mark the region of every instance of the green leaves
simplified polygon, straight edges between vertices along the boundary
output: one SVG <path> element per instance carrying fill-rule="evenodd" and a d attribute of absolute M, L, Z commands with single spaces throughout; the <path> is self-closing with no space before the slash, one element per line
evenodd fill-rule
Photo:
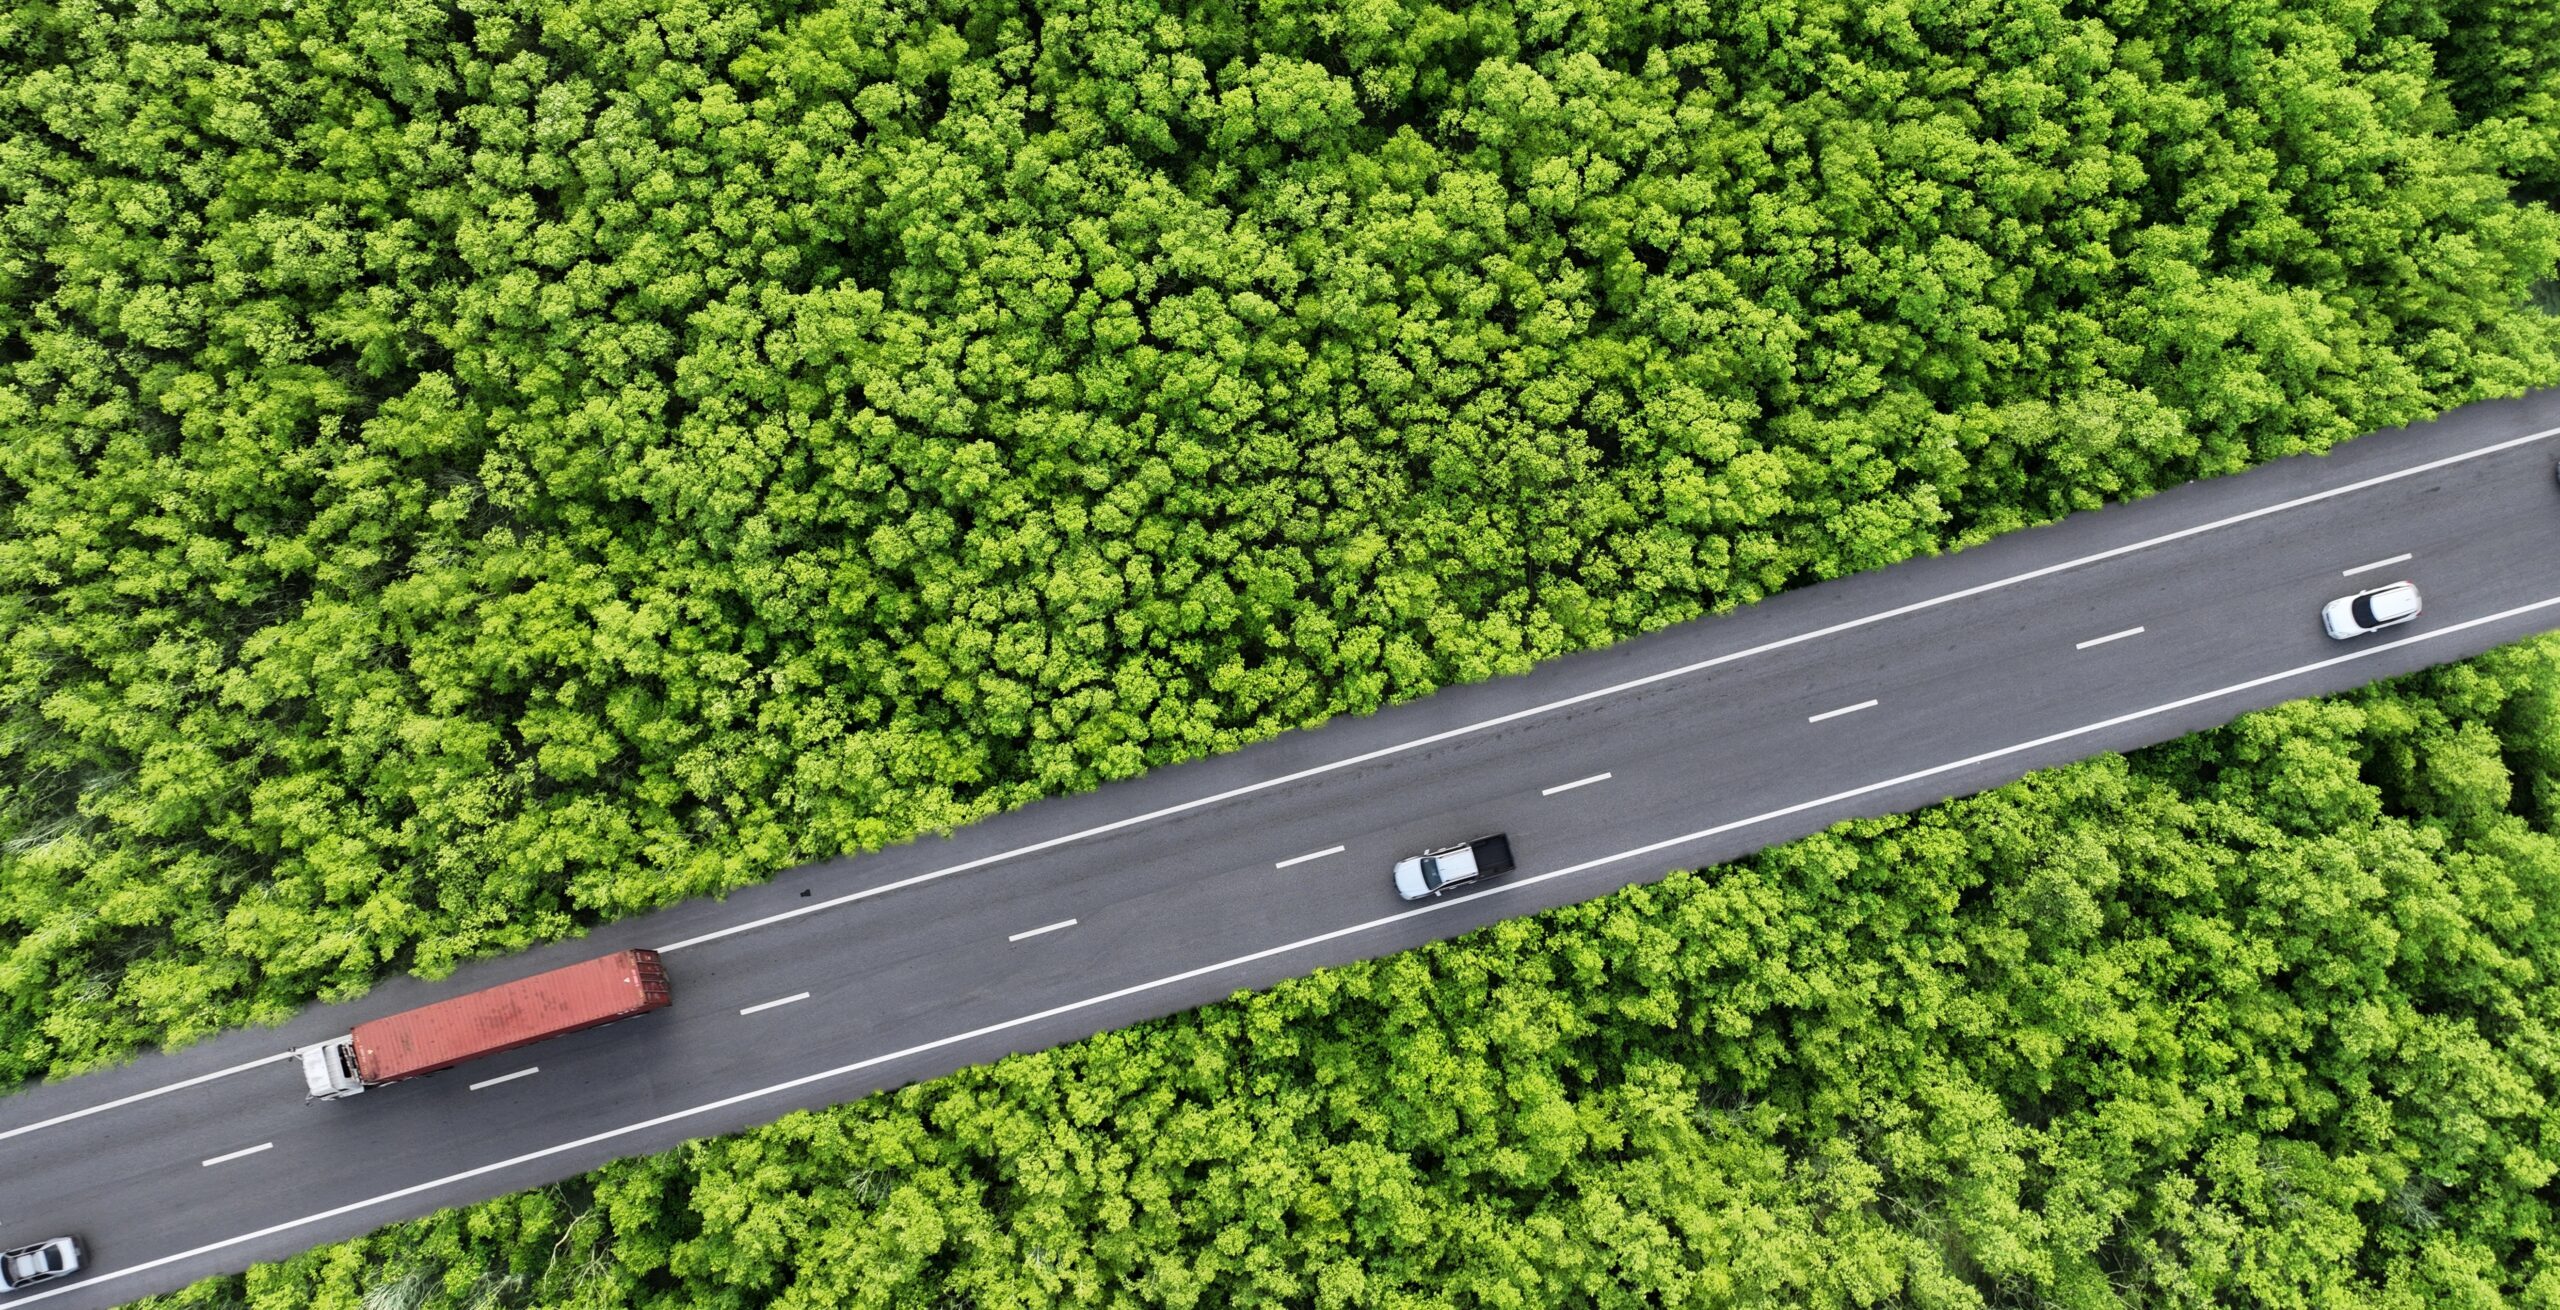
<path fill-rule="evenodd" d="M 2431 815 L 2415 800 L 2462 788 L 2479 766 L 2456 749 L 2393 756 L 2398 742 L 2462 740 L 2560 686 L 2560 641 L 2543 640 L 2349 696 L 2285 707 L 2132 758 L 2102 757 L 1911 816 L 1854 823 L 1747 859 L 1150 1023 L 604 1170 L 591 1179 L 442 1215 L 252 1275 L 250 1306 L 321 1304 L 425 1275 L 458 1306 L 504 1283 L 493 1304 L 590 1306 L 1163 1303 L 1646 1305 L 1688 1300 L 1757 1304 L 2401 1304 L 2503 1296 L 2554 1275 L 2544 1190 L 2555 1175 L 2551 972 L 2560 841 L 2506 808 Z M 2294 778 L 2327 756 L 2351 767 L 2314 785 Z M 2292 792 L 2332 795 L 2325 810 L 2296 812 Z"/>
<path fill-rule="evenodd" d="M 50 1074 L 584 925 L 1671 623 L 2560 377 L 2560 325 L 2524 298 L 2559 262 L 2550 15 L 2506 0 L 2314 6 L 1432 4 L 577 3 L 25 10 L 0 30 L 0 778 L 0 1083 Z M 1401 1015 L 1413 1062 L 1334 1121 L 1205 1119 L 1181 1163 L 1055 1164 L 1034 1242 L 1006 1236 L 974 1175 L 920 1172 L 877 1234 L 771 1220 L 778 1199 L 725 1200 L 699 1277 L 778 1286 L 789 1250 L 953 1278 L 985 1298 L 1395 1303 L 1413 1288 L 1529 1306 L 1614 1298 L 1963 1303 L 1981 1285 L 2086 1301 L 2119 1277 L 2206 1299 L 2260 1269 L 2228 1232 L 2288 1233 L 2284 1170 L 2329 1227 L 2445 1211 L 2421 1162 L 2328 1176 L 2271 1148 L 2134 1170 L 2260 1096 L 2278 1135 L 2349 1091 L 2158 1090 L 2312 1056 L 2262 1039 L 2284 1008 L 2246 1009 L 2171 1059 L 2193 1017 L 2140 998 L 2257 989 L 2317 944 L 2337 989 L 2379 988 L 2411 951 L 2501 995 L 2491 1043 L 2434 1033 L 2450 1079 L 2513 1050 L 2531 949 L 2478 944 L 2464 913 L 2530 935 L 2557 698 L 2530 678 L 2436 686 L 2441 706 L 2293 707 L 2237 726 L 2206 784 L 2171 801 L 2100 770 L 2052 781 L 2074 806 L 2156 805 L 2112 836 L 2021 813 L 2039 840 L 1905 831 L 1922 892 L 1865 887 L 1861 850 L 1808 844 L 1786 876 L 1703 888 L 1677 939 L 1624 925 L 1564 957 L 1608 1001 L 1566 1006 L 1522 981 L 1486 1016 Z M 1721 1086 L 1774 1087 L 1790 1051 L 1892 1070 L 1967 1146 L 1892 1138 L 1934 1192 L 1904 1194 L 1852 1087 L 1796 1087 L 1774 1123 L 1575 1174 L 1622 1135 L 1590 1049 L 1618 1029 L 1698 1046 L 1646 1053 Z M 2412 1041 L 2430 998 L 2357 1005 L 2337 1041 L 2369 1064 Z M 1885 1004 L 1999 1074 L 1955 1075 L 1849 1017 Z M 1164 1212 L 1265 1131 L 1277 1146 L 1192 1230 Z M 2067 1144 L 2005 1138 L 1982 1096 L 2104 1120 Z M 1870 977 L 1786 954 L 1812 921 L 1875 953 Z M 2454 1155 L 2533 1175 L 2532 1148 L 2463 1124 Z M 1425 1272 L 1329 1247 L 1277 1261 L 1274 1242 L 1364 1232 Z M 2265 851 L 2262 915 L 2201 906 Z M 638 1268 L 664 1270 L 682 1239 L 614 1214 Z M 2085 1063 L 2095 1048 L 2161 1063 L 2137 1095 Z M 1446 1163 L 1512 1199 L 1415 1199 Z M 2442 1235 L 2391 1251 L 2411 1269 L 2471 1268 Z M 2130 898 L 2159 909 L 2164 937 L 2121 949 Z M 608 1260 L 575 1286 L 657 1296 Z M 2005 917 L 1976 931 L 1926 927 L 1978 901 Z M 1493 1028 L 1521 1068 L 1475 1078 Z M 1623 1269 L 1572 1245 L 1581 1231 L 1624 1244 Z M 2160 973 L 2182 951 L 2215 962 L 2208 979 Z M 850 1279 L 806 1296 L 896 1300 Z M 1794 878 L 1850 898 L 1799 906 Z"/>

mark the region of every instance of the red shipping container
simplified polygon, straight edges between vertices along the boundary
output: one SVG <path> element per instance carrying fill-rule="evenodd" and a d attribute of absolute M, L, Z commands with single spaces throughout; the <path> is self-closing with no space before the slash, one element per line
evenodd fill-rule
<path fill-rule="evenodd" d="M 423 1076 L 474 1059 L 662 1008 L 671 1003 L 671 993 L 656 950 L 633 949 L 559 968 L 355 1026 L 352 1037 L 358 1071 L 367 1085 Z"/>

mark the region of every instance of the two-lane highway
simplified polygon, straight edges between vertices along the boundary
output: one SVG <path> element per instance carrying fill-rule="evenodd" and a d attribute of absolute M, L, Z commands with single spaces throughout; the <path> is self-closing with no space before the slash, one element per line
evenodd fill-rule
<path fill-rule="evenodd" d="M 362 1001 L 0 1100 L 0 1246 L 70 1230 L 90 1241 L 93 1273 L 11 1304 L 104 1306 L 435 1209 L 571 1175 L 601 1163 L 1198 1005 L 1322 966 L 1379 955 L 1761 848 L 1854 816 L 1911 809 L 2074 758 L 2162 741 L 2260 707 L 2457 659 L 2560 625 L 2560 514 L 2560 393 L 2470 407 L 2436 422 L 2002 538 L 1978 548 L 1798 590 L 1740 612 L 1001 816 L 950 836 L 794 871 L 723 902 L 694 902 L 430 984 L 394 979 Z M 677 1001 L 669 1010 L 335 1103 L 306 1104 L 283 1051 L 383 1013 L 633 944 L 663 949 Z M 1497 830 L 1510 833 L 1519 869 L 1480 888 L 1411 906 L 1395 899 L 1387 868 L 1400 855 Z M 2331 598 L 2405 576 L 2428 604 L 2419 621 L 2346 643 L 2322 635 L 2317 608 Z"/>

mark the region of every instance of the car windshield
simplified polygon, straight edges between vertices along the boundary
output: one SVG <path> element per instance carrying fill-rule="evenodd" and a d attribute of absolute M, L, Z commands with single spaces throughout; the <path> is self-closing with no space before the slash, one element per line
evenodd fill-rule
<path fill-rule="evenodd" d="M 1437 859 L 1426 857 L 1420 860 L 1420 866 L 1423 883 L 1426 888 L 1435 889 L 1440 885 Z"/>

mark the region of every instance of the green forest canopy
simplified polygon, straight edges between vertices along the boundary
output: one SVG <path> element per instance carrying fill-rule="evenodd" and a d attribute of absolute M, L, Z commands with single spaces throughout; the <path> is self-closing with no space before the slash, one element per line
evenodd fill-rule
<path fill-rule="evenodd" d="M 2552 10 L 2504 3 L 1469 5 L 961 4 L 317 3 L 265 10 L 180 3 L 123 10 L 64 2 L 0 17 L 0 1085 L 204 1033 L 683 898 L 1756 598 L 2560 378 L 2555 325 L 2525 294 L 2556 262 Z"/>
<path fill-rule="evenodd" d="M 420 1220 L 143 1304 L 150 1310 L 405 1310 L 414 1307 L 712 1310 L 749 1307 L 1345 1306 L 1628 1307 L 2547 1307 L 2560 1298 L 2560 858 L 2560 635 L 2377 687 L 2279 707 L 2131 756 L 2103 756 L 1908 816 L 1850 823 L 1754 857 L 1190 1012 Z"/>
<path fill-rule="evenodd" d="M 0 1085 L 76 1069 L 626 914 L 1905 557 L 2560 379 L 2560 324 L 2526 299 L 2560 259 L 2560 9 L 2531 3 L 1452 5 L 391 3 L 33 5 L 0 17 Z M 1680 1296 L 1789 1303 L 2560 1301 L 2546 1238 L 2552 655 L 2543 647 L 2306 708 L 1419 953 L 442 1218 L 194 1293 L 296 1307 L 391 1293 L 693 1307 L 799 1299 L 1371 1303 L 1455 1294 L 1522 1306 Z M 1434 970 L 1490 983 L 1483 1013 L 1400 1001 Z"/>

